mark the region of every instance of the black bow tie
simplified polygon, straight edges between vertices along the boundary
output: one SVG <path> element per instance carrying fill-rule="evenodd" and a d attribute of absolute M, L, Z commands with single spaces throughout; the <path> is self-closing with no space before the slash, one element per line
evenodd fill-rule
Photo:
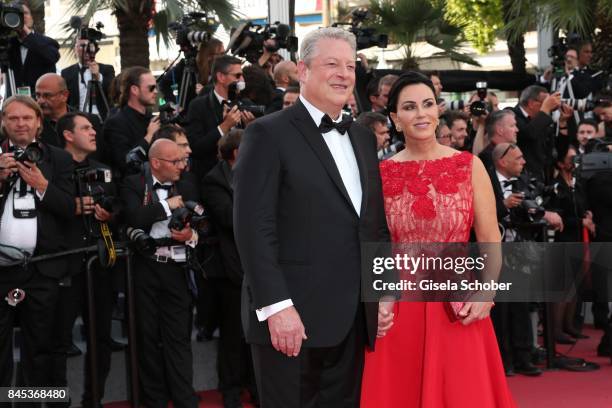
<path fill-rule="evenodd" d="M 515 182 L 515 181 L 519 179 L 515 178 L 511 178 L 511 179 L 501 181 L 504 188 L 509 187 L 507 186 L 512 186 Z"/>
<path fill-rule="evenodd" d="M 343 116 L 342 120 L 337 123 L 332 120 L 326 113 L 323 117 L 319 126 L 320 133 L 326 133 L 334 129 L 336 129 L 339 133 L 343 134 L 348 131 L 353 121 L 352 116 L 348 115 Z"/>
<path fill-rule="evenodd" d="M 155 182 L 153 186 L 154 190 L 162 189 L 168 191 L 170 191 L 172 187 L 172 185 L 170 184 L 162 184 L 158 182 Z"/>

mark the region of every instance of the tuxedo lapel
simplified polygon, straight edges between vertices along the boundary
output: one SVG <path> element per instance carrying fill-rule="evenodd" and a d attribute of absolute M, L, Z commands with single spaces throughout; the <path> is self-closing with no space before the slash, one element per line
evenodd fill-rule
<path fill-rule="evenodd" d="M 78 63 L 69 68 L 67 83 L 68 81 L 68 89 L 71 90 L 69 97 L 69 104 L 77 108 L 77 110 L 81 110 L 83 106 L 79 106 L 80 96 L 80 89 L 79 82 L 80 84 L 79 72 L 79 68 Z"/>
<path fill-rule="evenodd" d="M 360 143 L 363 139 L 360 135 L 360 131 L 357 125 L 353 122 L 348 132 L 359 169 L 362 192 L 362 196 L 360 214 L 365 214 L 368 192 L 368 173 L 363 155 L 363 150 L 361 147 Z"/>
<path fill-rule="evenodd" d="M 291 120 L 293 124 L 302 135 L 318 158 L 335 185 L 350 207 L 354 212 L 354 207 L 342 180 L 339 172 L 332 155 L 321 134 L 305 107 L 298 99 L 292 109 L 294 114 Z"/>

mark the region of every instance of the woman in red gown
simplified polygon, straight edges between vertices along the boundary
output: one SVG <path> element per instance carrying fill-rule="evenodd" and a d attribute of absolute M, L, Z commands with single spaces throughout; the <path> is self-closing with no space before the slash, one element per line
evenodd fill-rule
<path fill-rule="evenodd" d="M 452 322 L 442 302 L 398 302 L 387 304 L 387 311 L 394 320 L 390 327 L 380 329 L 375 351 L 367 352 L 362 385 L 361 406 L 381 408 L 436 408 L 515 407 L 509 391 L 489 313 L 493 304 L 489 302 L 466 302 L 460 313 L 461 320 Z M 437 143 L 435 133 L 438 122 L 438 111 L 433 86 L 427 77 L 410 71 L 400 77 L 390 92 L 388 109 L 394 126 L 405 135 L 406 149 L 380 165 L 387 219 L 393 242 L 467 242 L 473 226 L 478 242 L 499 242 L 494 195 L 490 180 L 481 161 L 467 152 L 460 152 Z"/>

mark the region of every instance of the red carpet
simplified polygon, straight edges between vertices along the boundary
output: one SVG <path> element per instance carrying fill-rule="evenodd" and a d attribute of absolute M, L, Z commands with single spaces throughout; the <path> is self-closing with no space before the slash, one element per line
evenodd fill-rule
<path fill-rule="evenodd" d="M 584 334 L 590 335 L 589 339 L 581 340 L 574 346 L 557 346 L 557 351 L 572 357 L 578 357 L 597 363 L 601 366 L 600 370 L 589 372 L 571 372 L 563 370 L 543 372 L 542 376 L 533 378 L 519 375 L 507 379 L 519 408 L 612 408 L 612 365 L 609 358 L 596 357 L 596 349 L 603 332 L 592 329 L 585 329 Z M 200 392 L 201 399 L 200 408 L 222 408 L 221 394 L 212 390 Z M 110 408 L 128 408 L 129 404 L 126 401 L 104 405 Z M 245 403 L 245 408 L 250 408 L 254 405 Z M 248 401 L 248 396 L 245 392 L 243 400 Z"/>

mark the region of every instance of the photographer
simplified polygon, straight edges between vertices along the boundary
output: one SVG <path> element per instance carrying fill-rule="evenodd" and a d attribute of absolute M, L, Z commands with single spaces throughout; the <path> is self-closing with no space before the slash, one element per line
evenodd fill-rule
<path fill-rule="evenodd" d="M 54 348 L 56 361 L 53 367 L 54 385 L 67 387 L 66 366 L 67 353 L 72 345 L 72 330 L 76 318 L 81 315 L 86 326 L 94 324 L 96 329 L 97 349 L 97 387 L 100 400 L 92 401 L 92 388 L 89 363 L 91 358 L 86 355 L 84 369 L 85 387 L 81 405 L 88 407 L 99 406 L 104 395 L 105 383 L 109 373 L 112 349 L 111 324 L 113 305 L 113 292 L 111 271 L 97 262 L 93 265 L 95 321 L 89 321 L 86 290 L 86 264 L 90 254 L 82 253 L 70 257 L 66 276 L 61 284 L 53 334 L 56 343 Z M 113 201 L 115 190 L 109 168 L 89 157 L 96 149 L 96 132 L 87 115 L 79 112 L 70 112 L 61 117 L 57 124 L 57 131 L 65 140 L 65 151 L 71 155 L 75 167 L 74 174 L 74 182 L 77 195 L 75 199 L 76 210 L 71 221 L 65 224 L 67 235 L 67 243 L 70 248 L 79 248 L 96 244 L 102 237 L 102 223 L 111 222 L 114 212 L 118 211 L 117 205 Z"/>
<path fill-rule="evenodd" d="M 59 43 L 53 39 L 33 31 L 33 21 L 30 9 L 28 5 L 22 3 L 17 6 L 23 8 L 23 18 L 24 24 L 22 28 L 17 31 L 17 36 L 10 39 L 9 44 L 9 67 L 14 71 L 15 87 L 28 87 L 31 96 L 33 94 L 36 82 L 40 76 L 46 73 L 56 72 L 56 67 L 55 65 L 60 58 L 59 47 Z M 11 90 L 10 89 L 7 83 L 7 90 Z"/>
<path fill-rule="evenodd" d="M 283 109 L 285 109 L 291 106 L 293 106 L 298 99 L 300 94 L 300 88 L 298 87 L 290 87 L 285 90 L 285 91 L 283 95 Z"/>
<path fill-rule="evenodd" d="M 239 123 L 245 124 L 252 120 L 253 116 L 248 112 L 239 110 L 237 105 L 229 109 L 225 104 L 229 97 L 229 89 L 231 84 L 235 87 L 244 87 L 243 74 L 240 59 L 226 55 L 217 58 L 214 62 L 212 75 L 214 84 L 214 88 L 209 92 L 195 99 L 190 103 L 186 119 L 186 128 L 193 154 L 193 163 L 194 171 L 199 177 L 203 177 L 217 162 L 217 141 Z"/>
<path fill-rule="evenodd" d="M 89 112 L 89 106 L 85 109 L 86 100 L 88 88 L 90 81 L 96 81 L 101 85 L 101 89 L 108 102 L 110 96 L 109 91 L 110 84 L 115 76 L 114 66 L 96 62 L 95 58 L 99 48 L 96 43 L 88 39 L 77 39 L 75 43 L 74 49 L 78 62 L 62 70 L 61 75 L 66 81 L 69 93 L 69 97 L 68 101 L 69 105 L 85 112 Z M 102 100 L 102 95 L 97 95 L 92 104 L 91 113 L 98 115 L 103 118 L 107 117 L 106 107 Z"/>
<path fill-rule="evenodd" d="M 143 67 L 133 66 L 121 73 L 122 77 L 120 104 L 121 108 L 117 113 L 106 120 L 104 127 L 104 143 L 108 146 L 110 162 L 114 171 L 118 171 L 121 175 L 125 175 L 127 171 L 126 156 L 129 151 L 139 145 L 147 153 L 153 136 L 160 126 L 159 118 L 153 118 L 149 110 L 157 104 L 157 87 L 155 78 L 149 70 Z"/>
<path fill-rule="evenodd" d="M 42 127 L 42 110 L 30 97 L 18 95 L 9 98 L 4 102 L 2 112 L 2 127 L 7 139 L 2 142 L 0 158 L 0 207 L 1 211 L 0 246 L 3 254 L 14 253 L 10 258 L 23 260 L 26 256 L 52 254 L 65 249 L 65 224 L 73 218 L 75 210 L 74 189 L 71 179 L 73 168 L 69 154 L 57 148 L 41 143 L 33 144 Z M 21 329 L 20 366 L 21 374 L 17 385 L 25 387 L 52 386 L 52 379 L 48 369 L 54 358 L 51 353 L 53 339 L 50 335 L 54 326 L 54 311 L 59 295 L 59 282 L 66 272 L 66 258 L 60 258 L 12 266 L 3 266 L 0 276 L 0 297 L 10 301 L 0 301 L 0 387 L 11 387 L 13 376 L 13 326 L 17 318 Z"/>
<path fill-rule="evenodd" d="M 267 76 L 264 70 L 256 66 L 248 66 L 243 69 L 245 88 L 241 91 L 237 97 L 240 101 L 243 109 L 246 109 L 245 113 L 251 113 L 253 117 L 257 117 L 274 112 L 271 105 L 274 97 L 274 89 L 272 83 L 266 80 Z"/>
<path fill-rule="evenodd" d="M 269 108 L 269 113 L 283 109 L 283 98 L 285 93 L 288 88 L 299 87 L 299 83 L 297 65 L 292 61 L 281 61 L 274 69 L 273 78 L 275 83 L 274 96 Z"/>
<path fill-rule="evenodd" d="M 198 403 L 192 384 L 193 376 L 191 345 L 191 313 L 193 285 L 189 270 L 190 250 L 198 244 L 198 235 L 187 222 L 181 229 L 170 229 L 169 225 L 173 212 L 184 207 L 188 200 L 198 201 L 199 197 L 187 184 L 178 183 L 186 163 L 184 156 L 175 142 L 164 138 L 154 142 L 148 152 L 149 162 L 143 173 L 126 177 L 121 190 L 129 236 L 138 249 L 134 257 L 134 275 L 137 334 L 139 350 L 138 359 L 141 387 L 141 402 L 143 406 L 166 406 L 171 400 L 175 406 L 196 408 Z"/>
<path fill-rule="evenodd" d="M 458 150 L 465 150 L 466 144 L 466 139 L 468 135 L 467 129 L 468 117 L 467 115 L 461 112 L 455 111 L 447 111 L 442 117 L 445 121 L 451 132 L 451 146 Z"/>
<path fill-rule="evenodd" d="M 507 143 L 516 144 L 518 129 L 516 125 L 516 120 L 514 112 L 508 109 L 493 112 L 487 116 L 485 126 L 485 132 L 488 143 L 486 146 L 478 155 L 486 168 L 490 169 L 494 167 L 492 155 L 494 148 L 501 143 Z"/>
<path fill-rule="evenodd" d="M 594 113 L 598 116 L 601 121 L 598 126 L 598 137 L 603 137 L 609 140 L 612 140 L 612 95 L 608 92 L 603 92 L 598 95 L 597 99 L 597 103 L 594 109 Z"/>

